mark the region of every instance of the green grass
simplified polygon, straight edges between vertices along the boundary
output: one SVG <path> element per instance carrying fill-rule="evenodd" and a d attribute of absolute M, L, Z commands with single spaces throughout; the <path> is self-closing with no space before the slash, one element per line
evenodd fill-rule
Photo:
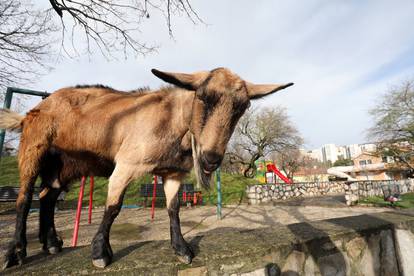
<path fill-rule="evenodd" d="M 223 204 L 237 204 L 245 200 L 245 186 L 252 184 L 258 184 L 256 180 L 243 177 L 242 175 L 235 175 L 223 173 L 222 172 L 221 177 L 222 186 Z M 19 186 L 19 177 L 16 157 L 2 157 L 0 161 L 0 186 Z M 124 205 L 142 205 L 143 199 L 139 195 L 140 186 L 145 183 L 151 183 L 151 175 L 146 176 L 138 179 L 130 184 L 124 197 Z M 95 177 L 94 194 L 94 206 L 101 206 L 105 204 L 108 184 L 108 180 L 105 178 Z M 65 196 L 65 206 L 69 206 L 75 208 L 79 193 L 80 185 L 80 181 L 78 181 L 70 187 L 69 191 Z M 214 184 L 210 190 L 206 190 L 202 189 L 204 204 L 217 204 L 217 191 L 215 179 L 214 180 Z M 87 180 L 84 193 L 84 197 L 85 205 L 89 197 L 89 181 Z M 192 172 L 184 181 L 184 183 L 196 183 L 194 174 Z M 164 206 L 160 199 L 157 206 Z"/>
<path fill-rule="evenodd" d="M 18 186 L 19 184 L 19 175 L 17 163 L 17 158 L 13 156 L 2 156 L 0 160 L 0 186 Z"/>
<path fill-rule="evenodd" d="M 384 198 L 378 196 L 365 198 L 359 201 L 360 203 L 373 205 L 379 207 L 394 207 L 407 209 L 408 208 L 413 208 L 414 206 L 414 193 L 409 193 L 401 195 L 401 201 L 395 202 L 397 203 L 391 204 L 390 202 L 384 201 Z"/>

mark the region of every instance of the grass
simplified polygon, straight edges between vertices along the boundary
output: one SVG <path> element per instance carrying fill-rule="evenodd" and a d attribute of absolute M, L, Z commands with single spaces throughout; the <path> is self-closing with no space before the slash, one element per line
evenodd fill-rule
<path fill-rule="evenodd" d="M 0 186 L 18 186 L 19 182 L 19 175 L 17 163 L 17 158 L 13 156 L 2 156 L 0 160 Z"/>
<path fill-rule="evenodd" d="M 258 184 L 256 180 L 243 177 L 242 175 L 234 175 L 225 173 L 221 173 L 222 201 L 224 205 L 237 204 L 245 200 L 245 186 L 252 184 Z M 19 186 L 19 177 L 16 157 L 2 157 L 0 161 L 0 186 Z M 124 198 L 124 205 L 141 205 L 144 199 L 139 196 L 140 185 L 147 183 L 151 183 L 151 176 L 147 175 L 134 181 L 129 185 Z M 105 203 L 107 192 L 108 180 L 105 178 L 95 177 L 94 194 L 94 206 L 103 206 Z M 73 184 L 69 191 L 65 196 L 65 201 L 64 206 L 75 208 L 79 193 L 80 185 L 80 181 Z M 202 189 L 203 200 L 204 204 L 217 204 L 217 189 L 214 178 L 214 184 L 210 190 Z M 195 184 L 196 182 L 194 174 L 190 174 L 183 182 Z M 89 193 L 89 183 L 87 179 L 84 194 L 85 205 L 88 199 Z M 164 202 L 163 200 L 159 200 L 157 206 L 163 206 Z M 38 187 L 40 181 L 38 179 L 37 185 Z"/>
<path fill-rule="evenodd" d="M 401 201 L 395 202 L 397 203 L 391 204 L 390 202 L 384 201 L 383 197 L 376 196 L 372 197 L 368 197 L 361 200 L 359 202 L 363 204 L 367 204 L 372 205 L 378 207 L 394 207 L 401 208 L 405 209 L 414 207 L 414 193 L 407 193 L 402 195 L 401 196 Z"/>

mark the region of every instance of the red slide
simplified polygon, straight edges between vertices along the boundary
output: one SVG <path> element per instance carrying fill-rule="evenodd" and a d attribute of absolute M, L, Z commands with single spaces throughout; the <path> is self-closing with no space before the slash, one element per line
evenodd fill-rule
<path fill-rule="evenodd" d="M 267 170 L 268 172 L 272 172 L 274 173 L 281 179 L 286 183 L 288 184 L 292 184 L 292 181 L 281 173 L 276 167 L 274 164 L 268 164 L 267 166 Z"/>

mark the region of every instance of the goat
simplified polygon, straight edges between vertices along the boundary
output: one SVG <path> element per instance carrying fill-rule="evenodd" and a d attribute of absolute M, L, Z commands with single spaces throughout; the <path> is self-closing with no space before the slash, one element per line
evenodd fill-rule
<path fill-rule="evenodd" d="M 128 93 L 101 86 L 79 86 L 60 89 L 44 100 L 24 116 L 2 109 L 0 113 L 0 128 L 22 130 L 18 159 L 20 178 L 20 189 L 16 205 L 17 213 L 15 235 L 6 255 L 3 268 L 22 263 L 26 255 L 26 222 L 36 179 L 40 174 L 41 186 L 39 238 L 44 250 L 51 254 L 61 251 L 62 241 L 56 233 L 54 222 L 54 206 L 59 193 L 82 175 L 110 176 L 105 211 L 99 228 L 92 242 L 92 259 L 94 266 L 103 268 L 111 263 L 113 254 L 109 241 L 110 227 L 120 211 L 125 191 L 130 181 L 147 173 L 163 176 L 167 208 L 170 220 L 171 245 L 181 262 L 190 263 L 195 255 L 182 236 L 179 218 L 179 199 L 177 195 L 182 179 L 194 167 L 198 181 L 205 187 L 209 186 L 212 173 L 218 168 L 223 158 L 227 144 L 239 119 L 250 105 L 250 101 L 293 85 L 264 85 L 248 83 L 226 68 L 218 68 L 211 71 L 204 71 L 191 74 L 163 72 L 153 69 L 152 73 L 161 79 L 176 86 L 163 88 L 157 91 L 139 91 Z"/>

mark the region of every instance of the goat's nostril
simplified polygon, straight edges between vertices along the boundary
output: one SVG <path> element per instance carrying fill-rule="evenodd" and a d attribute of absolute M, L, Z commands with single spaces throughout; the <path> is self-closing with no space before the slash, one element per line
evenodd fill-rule
<path fill-rule="evenodd" d="M 219 164 L 221 160 L 221 156 L 214 152 L 208 151 L 204 153 L 204 157 L 207 162 L 208 163 L 212 165 L 214 164 L 215 165 Z"/>

